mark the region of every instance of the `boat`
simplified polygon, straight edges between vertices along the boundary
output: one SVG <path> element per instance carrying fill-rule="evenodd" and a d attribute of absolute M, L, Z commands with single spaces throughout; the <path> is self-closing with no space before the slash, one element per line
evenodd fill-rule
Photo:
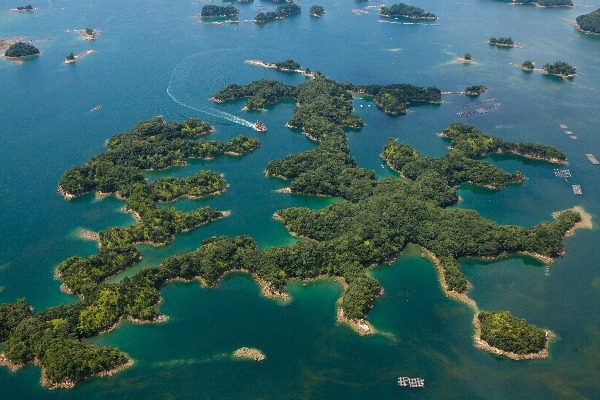
<path fill-rule="evenodd" d="M 96 111 L 102 108 L 102 105 L 98 105 L 94 107 L 89 111 Z"/>
<path fill-rule="evenodd" d="M 259 132 L 266 132 L 267 130 L 266 125 L 263 123 L 259 121 L 255 121 L 257 122 L 254 125 L 254 129 Z"/>

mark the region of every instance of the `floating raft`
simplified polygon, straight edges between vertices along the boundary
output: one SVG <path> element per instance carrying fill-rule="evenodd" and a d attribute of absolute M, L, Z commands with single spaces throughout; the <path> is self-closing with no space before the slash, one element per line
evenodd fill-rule
<path fill-rule="evenodd" d="M 600 163 L 593 154 L 585 154 L 588 159 L 592 164 L 596 165 L 600 164 Z"/>
<path fill-rule="evenodd" d="M 556 169 L 554 170 L 555 176 L 556 176 L 560 178 L 564 178 L 566 179 L 571 177 L 572 176 L 570 172 L 570 170 L 564 170 Z"/>
<path fill-rule="evenodd" d="M 424 379 L 422 378 L 398 377 L 398 386 L 405 387 L 422 388 L 425 386 Z"/>
<path fill-rule="evenodd" d="M 572 185 L 573 190 L 574 194 L 582 195 L 582 191 L 580 185 Z"/>

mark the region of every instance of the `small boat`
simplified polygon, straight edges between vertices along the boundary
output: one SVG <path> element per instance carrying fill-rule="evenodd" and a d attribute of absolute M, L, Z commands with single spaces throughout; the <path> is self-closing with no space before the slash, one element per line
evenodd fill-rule
<path fill-rule="evenodd" d="M 263 123 L 259 121 L 257 121 L 254 125 L 254 129 L 259 132 L 266 132 L 267 130 L 266 125 Z"/>
<path fill-rule="evenodd" d="M 89 111 L 96 111 L 102 108 L 102 105 L 98 105 L 96 106 Z"/>

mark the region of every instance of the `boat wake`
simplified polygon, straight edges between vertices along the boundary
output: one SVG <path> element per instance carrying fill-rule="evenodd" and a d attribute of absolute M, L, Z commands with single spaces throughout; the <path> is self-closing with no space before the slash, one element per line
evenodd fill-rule
<path fill-rule="evenodd" d="M 207 57 L 205 53 L 199 53 L 187 57 L 175 66 L 171 74 L 169 82 L 166 91 L 169 97 L 178 104 L 189 109 L 202 113 L 240 125 L 254 129 L 255 124 L 247 120 L 227 112 L 211 107 L 205 106 L 193 98 L 191 93 L 200 93 L 206 89 L 205 83 L 216 83 L 223 86 L 228 84 L 231 76 L 220 72 L 207 70 L 203 64 L 202 68 L 195 74 L 193 59 L 201 55 Z M 203 88 L 198 88 L 198 91 L 194 90 L 194 84 L 203 84 Z M 225 82 L 214 82 L 219 80 Z"/>

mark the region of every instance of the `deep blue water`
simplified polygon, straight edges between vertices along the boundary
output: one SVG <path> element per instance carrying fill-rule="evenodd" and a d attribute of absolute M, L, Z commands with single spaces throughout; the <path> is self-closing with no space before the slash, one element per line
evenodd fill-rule
<path fill-rule="evenodd" d="M 77 238 L 77 229 L 97 230 L 133 223 L 132 217 L 121 212 L 122 202 L 114 198 L 96 199 L 92 194 L 67 202 L 55 192 L 61 172 L 104 150 L 104 140 L 158 114 L 171 121 L 197 117 L 217 127 L 211 138 L 222 141 L 240 134 L 257 136 L 263 145 L 256 151 L 241 158 L 225 157 L 147 174 L 150 180 L 167 175 L 188 176 L 203 168 L 223 173 L 230 186 L 223 195 L 207 199 L 178 201 L 176 207 L 188 210 L 206 204 L 233 212 L 228 218 L 182 235 L 165 248 L 142 247 L 143 265 L 156 265 L 168 256 L 194 250 L 202 240 L 213 235 L 251 234 L 262 247 L 288 244 L 294 240 L 271 215 L 278 209 L 294 206 L 325 207 L 330 199 L 274 193 L 287 182 L 263 176 L 267 161 L 316 146 L 297 132 L 283 127 L 293 112 L 293 103 L 279 104 L 262 113 L 241 111 L 243 101 L 216 105 L 207 99 L 225 84 L 268 78 L 299 84 L 307 78 L 244 64 L 247 58 L 274 62 L 289 58 L 339 81 L 382 84 L 405 83 L 454 91 L 482 83 L 491 89 L 478 99 L 446 95 L 444 104 L 414 106 L 406 116 L 388 117 L 366 99 L 355 98 L 355 110 L 367 122 L 364 129 L 348 133 L 350 147 L 360 166 L 374 169 L 379 178 L 395 174 L 381 166 L 380 151 L 387 137 L 399 138 L 426 155 L 441 156 L 449 144 L 435 135 L 452 122 L 464 122 L 511 141 L 531 141 L 555 146 L 566 152 L 573 177 L 569 183 L 554 176 L 552 164 L 506 157 L 488 159 L 507 170 L 525 172 L 526 182 L 497 192 L 462 186 L 460 207 L 471 208 L 500 223 L 530 226 L 551 218 L 551 212 L 581 204 L 596 219 L 600 212 L 600 170 L 586 160 L 584 153 L 600 154 L 600 37 L 579 34 L 567 20 L 600 7 L 599 2 L 581 3 L 570 9 L 544 9 L 490 0 L 410 2 L 440 16 L 439 21 L 407 25 L 380 22 L 375 9 L 362 16 L 351 11 L 379 2 L 301 1 L 302 14 L 260 27 L 250 22 L 223 25 L 201 24 L 197 16 L 205 2 L 149 2 L 134 5 L 110 0 L 99 2 L 39 1 L 34 13 L 9 13 L 9 9 L 23 4 L 10 0 L 0 8 L 0 38 L 23 36 L 41 50 L 42 55 L 19 66 L 0 58 L 0 303 L 24 297 L 38 310 L 77 299 L 61 293 L 53 275 L 55 266 L 69 256 L 94 254 L 95 245 Z M 292 302 L 286 306 L 261 297 L 258 286 L 245 275 L 231 275 L 211 291 L 193 283 L 173 285 L 164 288 L 161 311 L 171 317 L 167 324 L 142 327 L 123 322 L 116 330 L 95 339 L 95 343 L 120 347 L 135 360 L 135 366 L 112 377 L 90 379 L 71 391 L 48 391 L 39 385 L 40 370 L 33 366 L 15 373 L 0 367 L 3 398 L 250 398 L 254 399 L 379 398 L 600 398 L 600 239 L 596 230 L 581 230 L 566 239 L 567 254 L 548 267 L 519 256 L 492 262 L 465 260 L 460 264 L 473 285 L 470 294 L 484 310 L 506 309 L 559 335 L 547 360 L 517 362 L 493 357 L 473 346 L 472 309 L 442 295 L 433 266 L 411 247 L 395 262 L 372 271 L 385 289 L 368 318 L 383 334 L 363 338 L 335 322 L 335 303 L 343 288 L 333 281 L 290 284 Z M 541 65 L 562 59 L 577 67 L 578 76 L 570 81 L 524 72 L 513 66 L 527 59 Z M 268 357 L 263 363 L 233 362 L 227 355 L 240 346 L 260 347 Z M 494 97 L 502 105 L 486 114 L 459 118 L 460 106 Z M 425 377 L 426 389 L 408 391 L 395 386 L 398 375 Z M 271 2 L 236 3 L 241 20 L 252 18 L 258 7 L 273 7 Z M 522 48 L 502 49 L 484 43 L 489 37 L 511 36 Z M 96 28 L 101 34 L 95 42 L 83 41 L 73 29 Z M 243 122 L 262 119 L 270 129 L 265 135 L 250 130 Z M 66 54 L 96 51 L 72 65 L 63 64 Z M 323 18 L 309 18 L 308 9 L 316 3 L 328 10 Z M 452 59 L 470 52 L 477 64 L 453 64 Z M 569 139 L 558 125 L 565 123 L 578 139 Z M 581 184 L 583 196 L 572 194 L 571 183 Z"/>

